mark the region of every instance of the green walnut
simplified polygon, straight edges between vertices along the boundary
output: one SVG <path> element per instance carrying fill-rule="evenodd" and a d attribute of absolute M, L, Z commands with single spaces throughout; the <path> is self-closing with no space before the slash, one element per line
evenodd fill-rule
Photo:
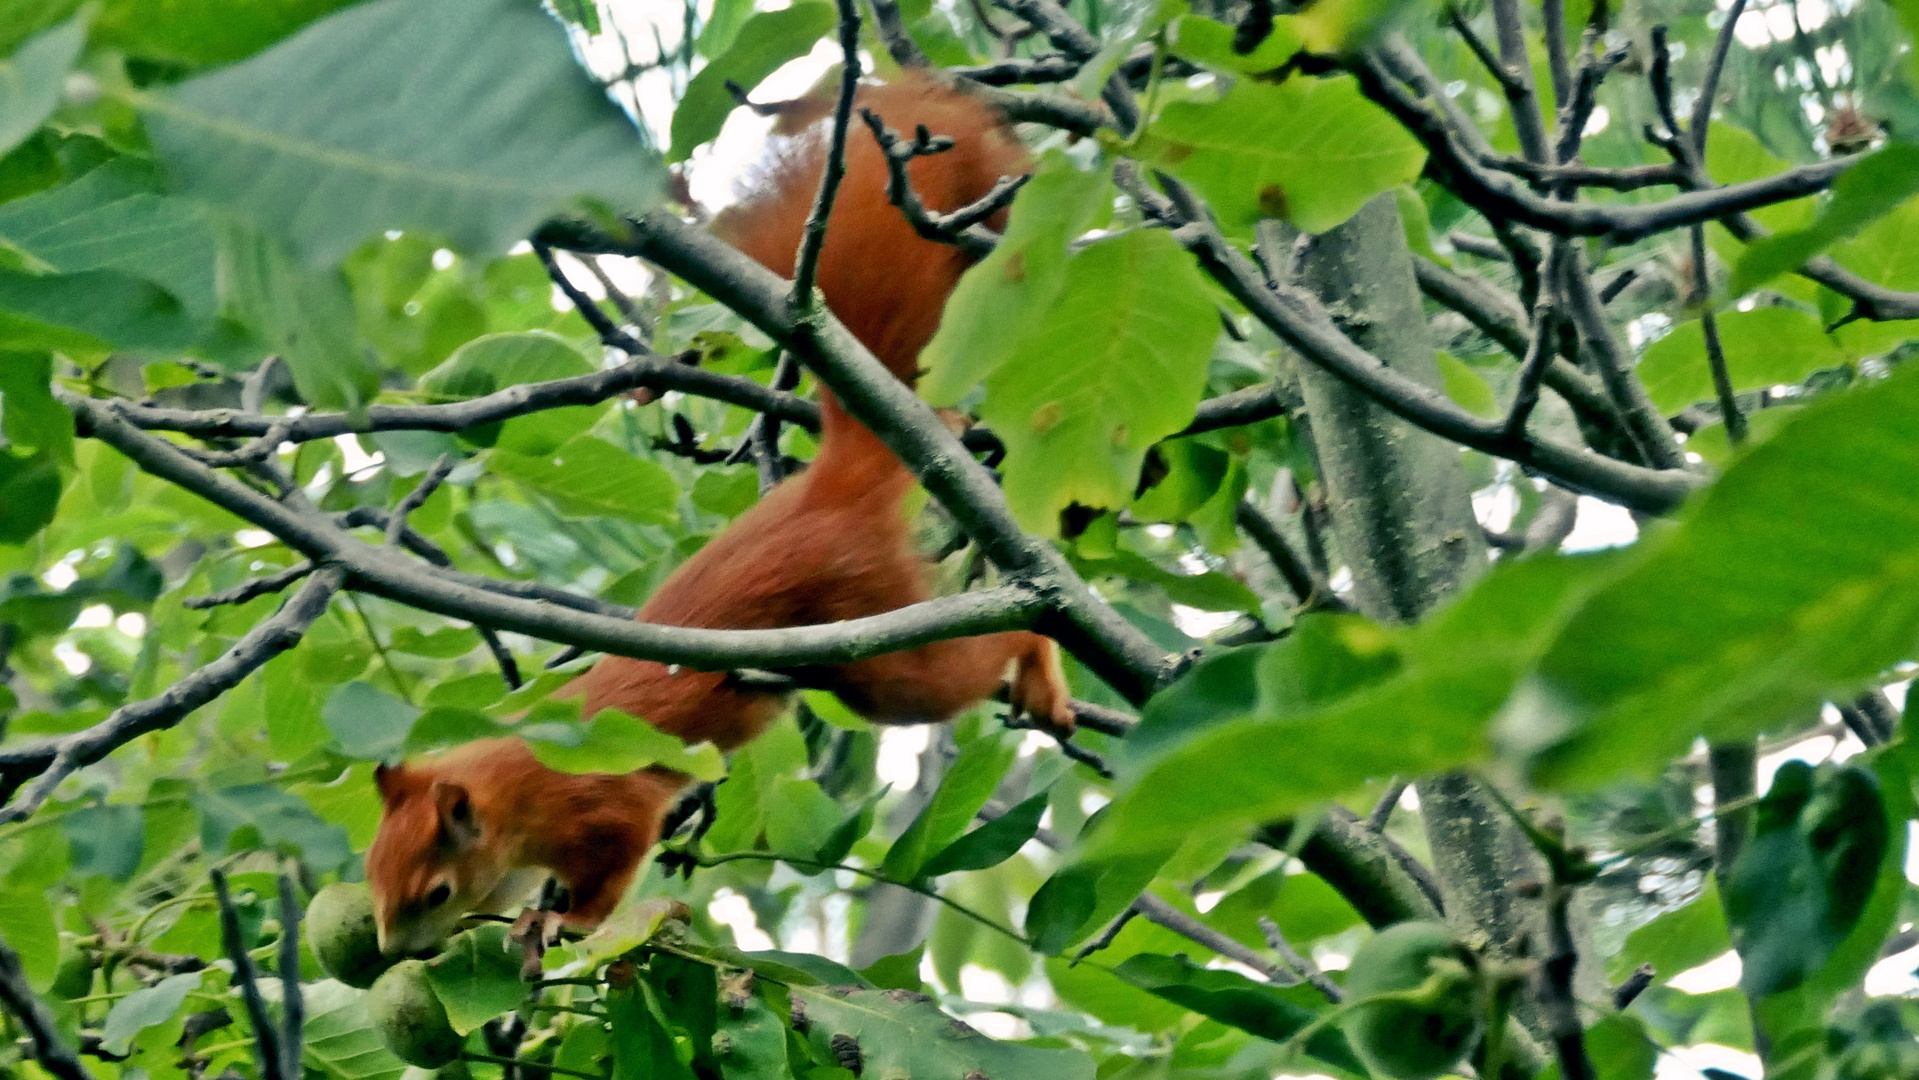
<path fill-rule="evenodd" d="M 1355 1003 L 1343 1024 L 1356 1052 L 1374 1073 L 1402 1080 L 1429 1080 L 1454 1068 L 1473 1044 L 1479 1023 L 1468 953 L 1445 925 L 1433 922 L 1404 922 L 1384 929 L 1359 948 L 1348 969 L 1345 984 L 1348 1001 Z M 1396 995 L 1388 1000 L 1366 1001 L 1380 995 Z"/>
<path fill-rule="evenodd" d="M 91 992 L 95 969 L 91 955 L 75 943 L 71 935 L 62 934 L 60 940 L 57 972 L 49 991 L 51 996 L 68 1000 L 86 996 Z"/>
<path fill-rule="evenodd" d="M 373 1022 L 390 1051 L 404 1062 L 423 1068 L 438 1069 L 456 1061 L 465 1041 L 452 1027 L 445 1009 L 431 985 L 424 960 L 405 960 L 391 967 L 375 981 L 368 995 L 367 1004 Z"/>
<path fill-rule="evenodd" d="M 391 962 L 380 952 L 372 902 L 367 886 L 360 883 L 336 883 L 324 887 L 313 897 L 306 914 L 306 928 L 315 957 L 328 975 L 352 987 L 363 989 L 370 987 Z"/>

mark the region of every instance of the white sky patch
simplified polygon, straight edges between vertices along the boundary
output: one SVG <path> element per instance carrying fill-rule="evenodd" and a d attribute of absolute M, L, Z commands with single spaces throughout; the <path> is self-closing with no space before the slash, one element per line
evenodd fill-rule
<path fill-rule="evenodd" d="M 63 641 L 56 643 L 52 651 L 55 658 L 67 671 L 72 677 L 78 677 L 87 673 L 92 665 L 92 658 L 69 642 Z"/>
<path fill-rule="evenodd" d="M 1919 967 L 1919 945 L 1878 961 L 1868 972 L 1863 983 L 1864 992 L 1870 997 L 1897 996 L 1909 996 L 1919 992 L 1919 975 L 1915 975 L 1915 969 Z"/>
<path fill-rule="evenodd" d="M 1661 1055 L 1656 1064 L 1655 1080 L 1705 1080 L 1705 1068 L 1717 1068 L 1738 1076 L 1757 1077 L 1762 1074 L 1762 1061 L 1754 1054 L 1714 1044 L 1700 1044 L 1692 1046 L 1675 1048 Z"/>
<path fill-rule="evenodd" d="M 770 950 L 776 948 L 773 938 L 761 929 L 747 899 L 730 888 L 721 888 L 708 905 L 708 915 L 716 922 L 729 928 L 733 933 L 737 947 L 746 951 Z"/>
<path fill-rule="evenodd" d="M 1634 542 L 1638 535 L 1638 528 L 1629 511 L 1622 507 L 1587 496 L 1579 496 L 1577 506 L 1577 514 L 1574 527 L 1562 545 L 1561 550 L 1567 552 L 1578 552 L 1623 546 Z"/>
<path fill-rule="evenodd" d="M 1693 994 L 1702 994 L 1737 987 L 1742 970 L 1742 964 L 1736 952 L 1729 951 L 1711 961 L 1679 973 L 1669 980 L 1668 985 L 1674 989 Z"/>
<path fill-rule="evenodd" d="M 876 767 L 877 778 L 883 783 L 892 784 L 895 791 L 909 790 L 916 785 L 919 777 L 919 758 L 927 747 L 931 726 L 915 726 L 887 728 L 880 731 Z"/>
<path fill-rule="evenodd" d="M 334 441 L 342 453 L 344 473 L 350 477 L 355 477 L 361 472 L 384 464 L 384 455 L 376 451 L 370 454 L 363 449 L 355 435 L 351 434 L 335 436 Z"/>
<path fill-rule="evenodd" d="M 1172 604 L 1173 622 L 1182 632 L 1193 638 L 1204 639 L 1224 629 L 1236 621 L 1238 614 L 1233 612 L 1213 612 L 1178 604 Z"/>
<path fill-rule="evenodd" d="M 274 543 L 276 539 L 273 534 L 265 530 L 248 528 L 239 530 L 234 534 L 236 543 L 245 548 L 249 549 L 262 547 Z"/>
<path fill-rule="evenodd" d="M 774 118 L 757 116 L 749 109 L 733 109 L 717 138 L 707 145 L 695 150 L 690 163 L 689 186 L 695 198 L 709 211 L 716 211 L 738 200 L 738 181 L 764 160 Z M 809 54 L 785 64 L 752 90 L 753 101 L 779 101 L 799 97 L 812 87 L 841 56 L 837 42 L 822 39 Z"/>
<path fill-rule="evenodd" d="M 136 612 L 129 612 L 119 616 L 115 623 L 116 627 L 123 633 L 130 637 L 137 638 L 144 636 L 147 628 L 147 620 L 143 614 Z"/>
<path fill-rule="evenodd" d="M 71 624 L 73 628 L 102 628 L 111 624 L 113 619 L 112 610 L 108 605 L 100 604 L 89 606 L 83 609 Z"/>

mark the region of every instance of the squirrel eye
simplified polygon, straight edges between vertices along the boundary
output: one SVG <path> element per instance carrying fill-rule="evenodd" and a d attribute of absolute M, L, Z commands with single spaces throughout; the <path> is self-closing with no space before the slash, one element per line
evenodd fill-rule
<path fill-rule="evenodd" d="M 430 908 L 436 908 L 443 905 L 451 899 L 451 890 L 449 885 L 443 882 L 430 891 L 426 898 L 426 905 Z"/>

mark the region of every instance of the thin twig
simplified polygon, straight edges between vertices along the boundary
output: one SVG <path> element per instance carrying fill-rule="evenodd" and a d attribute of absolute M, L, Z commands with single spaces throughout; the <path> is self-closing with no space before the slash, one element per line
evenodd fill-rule
<path fill-rule="evenodd" d="M 1257 921 L 1269 945 L 1286 964 L 1317 989 L 1332 1003 L 1339 1004 L 1346 998 L 1343 989 L 1324 974 L 1313 962 L 1296 951 L 1286 939 L 1280 926 L 1268 916 L 1261 915 Z"/>
<path fill-rule="evenodd" d="M 1140 914 L 1137 905 L 1130 905 L 1113 917 L 1097 935 L 1076 951 L 1070 961 L 1069 966 L 1075 965 L 1089 956 L 1110 947 L 1124 927 Z"/>
<path fill-rule="evenodd" d="M 1720 29 L 1701 84 L 1699 96 L 1695 101 L 1687 135 L 1690 139 L 1693 160 L 1700 163 L 1704 161 L 1711 116 L 1718 85 L 1736 33 L 1737 26 L 1747 4 L 1747 0 L 1733 0 Z"/>
<path fill-rule="evenodd" d="M 1612 991 L 1611 998 L 1614 1008 L 1622 1011 L 1632 1004 L 1652 983 L 1656 977 L 1656 969 L 1652 963 L 1642 963 L 1617 987 Z"/>
<path fill-rule="evenodd" d="M 184 598 L 181 602 L 183 607 L 194 610 L 207 609 L 219 606 L 244 604 L 259 596 L 279 592 L 313 572 L 314 564 L 309 560 L 302 560 L 274 574 L 252 579 L 232 588 L 201 596 Z"/>
<path fill-rule="evenodd" d="M 210 467 L 221 468 L 250 465 L 264 460 L 273 455 L 284 442 L 292 426 L 291 421 L 277 417 L 269 425 L 266 432 L 235 449 L 227 451 L 207 451 L 189 447 L 185 451 Z"/>
<path fill-rule="evenodd" d="M 1394 776 L 1362 823 L 1368 830 L 1375 833 L 1382 833 L 1409 786 L 1409 782 Z"/>
<path fill-rule="evenodd" d="M 238 914 L 232 902 L 225 873 L 216 866 L 209 872 L 218 907 L 224 947 L 234 967 L 233 980 L 238 985 L 253 1031 L 260 1080 L 298 1080 L 287 1077 L 279 1032 L 273 1023 L 259 988 L 255 968 L 245 942 Z"/>
<path fill-rule="evenodd" d="M 1722 342 L 1719 335 L 1708 269 L 1704 226 L 1693 226 L 1690 230 L 1694 297 L 1700 305 L 1701 324 L 1711 377 L 1729 443 L 1735 447 L 1743 443 L 1747 432 L 1746 419 L 1738 406 Z"/>
<path fill-rule="evenodd" d="M 278 964 L 282 993 L 282 1025 L 280 1037 L 283 1076 L 296 1079 L 303 1076 L 303 1038 L 305 1012 L 300 971 L 300 926 L 302 912 L 291 875 L 283 871 L 278 878 L 279 896 L 280 934 Z"/>
<path fill-rule="evenodd" d="M 1346 606 L 1333 591 L 1329 584 L 1319 578 L 1272 521 L 1252 503 L 1243 501 L 1235 506 L 1236 523 L 1267 556 L 1295 596 L 1302 608 L 1341 610 Z"/>
<path fill-rule="evenodd" d="M 390 547 L 398 544 L 407 525 L 407 517 L 424 504 L 440 486 L 455 467 L 456 460 L 451 453 L 441 453 L 415 488 L 404 496 L 389 517 L 385 531 L 385 541 Z"/>
<path fill-rule="evenodd" d="M 46 1005 L 31 989 L 19 956 L 4 940 L 0 938 L 0 1001 L 27 1036 L 28 1052 L 36 1063 L 59 1080 L 94 1080 L 73 1049 L 60 1034 L 60 1025 Z"/>
<path fill-rule="evenodd" d="M 841 84 L 832 119 L 826 156 L 814 205 L 805 223 L 801 245 L 797 252 L 789 305 L 796 317 L 804 319 L 814 308 L 814 291 L 820 256 L 824 245 L 829 218 L 845 171 L 846 143 L 853 105 L 862 72 L 858 54 L 860 16 L 854 0 L 837 0 L 842 61 Z"/>

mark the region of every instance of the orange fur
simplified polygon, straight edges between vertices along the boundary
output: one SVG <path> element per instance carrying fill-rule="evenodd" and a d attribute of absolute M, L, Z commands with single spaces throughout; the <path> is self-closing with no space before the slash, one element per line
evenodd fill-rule
<path fill-rule="evenodd" d="M 544 768 L 517 739 L 487 741 L 381 773 L 385 815 L 367 863 L 383 936 L 398 948 L 450 927 L 440 908 L 513 901 L 495 896 L 514 870 L 537 867 L 553 872 L 573 893 L 568 922 L 592 926 L 609 912 L 657 834 L 664 809 L 687 778 L 657 769 L 624 776 L 569 776 Z M 744 629 L 820 624 L 878 614 L 932 597 L 929 568 L 914 550 L 904 504 L 914 478 L 885 445 L 823 390 L 820 450 L 810 468 L 776 488 L 672 574 L 638 614 L 642 621 L 685 627 Z M 919 353 L 937 328 L 941 308 L 968 264 L 959 249 L 921 239 L 885 196 L 887 168 L 876 143 L 857 125 L 848 137 L 847 170 L 829 225 L 817 278 L 832 311 L 892 372 L 911 382 Z M 945 641 L 806 674 L 879 724 L 941 722 L 997 691 L 1011 667 L 1013 706 L 1066 730 L 1073 722 L 1055 645 L 1036 633 L 1011 632 Z M 561 698 L 584 694 L 584 715 L 619 708 L 689 742 L 710 741 L 729 751 L 756 737 L 784 710 L 784 696 L 729 686 L 724 673 L 677 670 L 653 662 L 608 656 L 557 693 Z M 903 134 L 920 125 L 955 140 L 954 149 L 910 164 L 915 188 L 931 210 L 947 212 L 983 196 L 1000 177 L 1025 170 L 1026 154 L 1004 124 L 980 102 L 917 75 L 889 85 L 863 88 L 858 101 Z M 714 231 L 768 268 L 789 277 L 825 159 L 824 124 L 794 140 L 748 196 L 716 218 Z M 429 912 L 421 905 L 443 883 L 450 897 Z M 458 806 L 465 791 L 471 827 L 446 809 Z"/>

